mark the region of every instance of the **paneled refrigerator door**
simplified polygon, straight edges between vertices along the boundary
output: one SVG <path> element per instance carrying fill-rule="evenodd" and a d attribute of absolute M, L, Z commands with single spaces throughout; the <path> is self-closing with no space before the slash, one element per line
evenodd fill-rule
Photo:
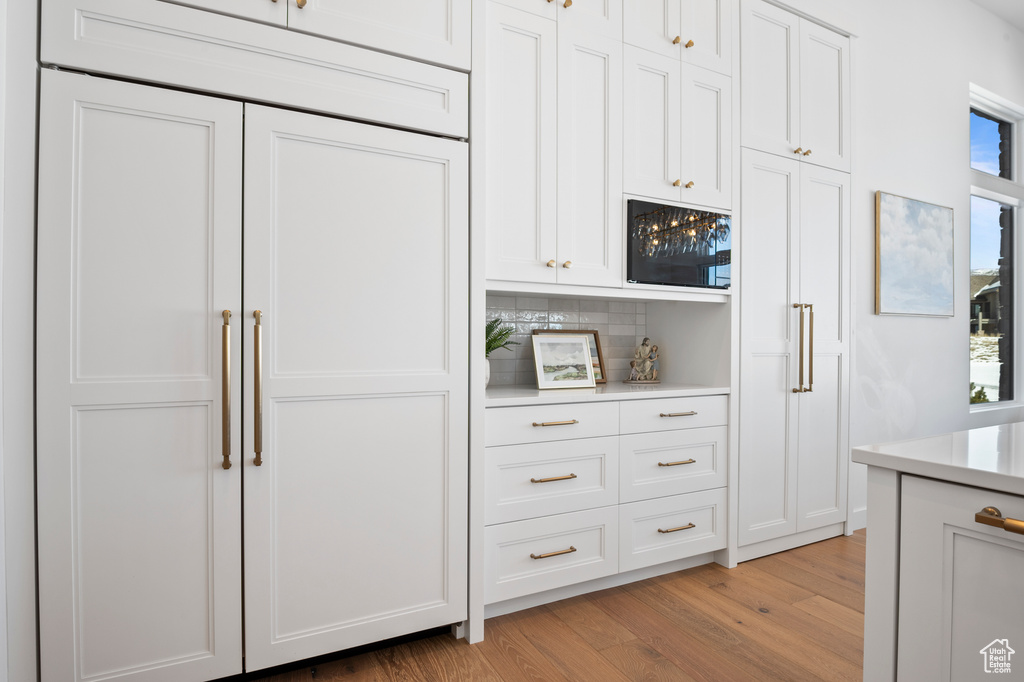
<path fill-rule="evenodd" d="M 45 682 L 112 680 L 139 682 L 197 682 L 242 672 L 240 439 L 241 189 L 242 109 L 238 103 L 44 69 L 41 78 L 37 347 L 38 528 L 41 678 Z"/>
<path fill-rule="evenodd" d="M 246 609 L 246 668 L 253 670 L 464 620 L 467 610 L 467 355 L 468 155 L 464 143 L 247 104 L 245 163 L 245 347 L 254 350 L 246 375 L 244 442 Z M 257 439 L 262 445 L 258 466 L 254 449 Z"/>

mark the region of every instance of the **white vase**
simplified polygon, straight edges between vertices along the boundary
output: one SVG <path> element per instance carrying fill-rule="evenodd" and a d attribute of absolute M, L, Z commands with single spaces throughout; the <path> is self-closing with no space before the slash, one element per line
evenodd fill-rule
<path fill-rule="evenodd" d="M 489 359 L 485 358 L 485 369 L 484 373 L 485 379 L 485 387 L 489 385 L 491 371 Z"/>

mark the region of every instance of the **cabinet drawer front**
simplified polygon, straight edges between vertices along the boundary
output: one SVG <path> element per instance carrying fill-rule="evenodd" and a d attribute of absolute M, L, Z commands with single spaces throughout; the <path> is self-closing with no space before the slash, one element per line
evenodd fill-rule
<path fill-rule="evenodd" d="M 628 401 L 621 403 L 621 433 L 640 433 L 725 425 L 728 419 L 728 397 L 723 395 Z"/>
<path fill-rule="evenodd" d="M 620 502 L 630 502 L 726 486 L 727 426 L 622 436 L 620 442 Z"/>
<path fill-rule="evenodd" d="M 619 505 L 619 563 L 621 572 L 675 560 L 724 548 L 726 544 L 726 488 Z"/>
<path fill-rule="evenodd" d="M 487 446 L 506 445 L 616 435 L 618 431 L 618 405 L 614 403 L 594 403 L 590 404 L 569 404 L 487 409 L 485 413 L 485 440 Z"/>
<path fill-rule="evenodd" d="M 485 496 L 486 502 L 485 523 L 489 525 L 616 504 L 618 500 L 619 464 L 618 460 L 619 444 L 617 436 L 600 438 L 486 448 Z"/>
<path fill-rule="evenodd" d="M 485 571 L 485 603 L 492 603 L 615 574 L 618 570 L 618 506 L 602 508 L 492 526 L 485 529 L 486 560 Z"/>

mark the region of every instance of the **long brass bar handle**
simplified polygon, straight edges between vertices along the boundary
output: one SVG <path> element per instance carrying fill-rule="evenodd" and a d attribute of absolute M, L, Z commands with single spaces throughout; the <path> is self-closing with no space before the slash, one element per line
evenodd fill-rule
<path fill-rule="evenodd" d="M 530 556 L 533 560 L 543 559 L 575 552 L 578 550 L 574 546 L 570 546 L 568 549 L 537 555 L 531 553 Z"/>
<path fill-rule="evenodd" d="M 572 419 L 573 420 L 550 422 L 545 422 L 541 423 L 533 422 L 532 425 L 534 427 L 548 427 L 553 426 L 572 425 L 580 423 L 578 420 Z"/>
<path fill-rule="evenodd" d="M 808 387 L 805 392 L 813 392 L 814 337 L 814 317 L 813 304 L 806 304 L 809 311 L 809 328 L 808 351 Z"/>
<path fill-rule="evenodd" d="M 254 466 L 262 466 L 262 344 L 262 314 L 261 310 L 255 310 L 253 314 L 255 320 L 254 331 L 254 382 L 253 386 L 254 406 Z"/>
<path fill-rule="evenodd" d="M 230 396 L 231 392 L 230 373 L 230 320 L 231 314 L 230 310 L 222 310 L 223 319 L 222 330 L 222 453 L 222 468 L 228 470 L 231 466 L 230 455 L 231 415 Z"/>
<path fill-rule="evenodd" d="M 975 522 L 1003 529 L 1004 531 L 1020 534 L 1024 534 L 1024 521 L 1016 519 L 1003 517 L 999 509 L 994 507 L 986 507 L 975 515 Z"/>
<path fill-rule="evenodd" d="M 660 413 L 658 417 L 665 418 L 676 417 L 693 416 L 698 414 L 697 411 L 687 411 L 689 412 L 671 413 Z"/>
<path fill-rule="evenodd" d="M 539 479 L 533 478 L 530 479 L 531 483 L 542 483 L 574 479 L 577 478 L 577 474 L 571 473 L 570 474 L 561 476 L 544 478 Z"/>
<path fill-rule="evenodd" d="M 799 350 L 798 352 L 799 358 L 798 381 L 799 387 L 791 389 L 793 393 L 799 393 L 804 392 L 804 337 L 805 333 L 804 324 L 804 315 L 803 311 L 804 305 L 799 303 L 794 303 L 792 307 L 799 310 Z"/>
<path fill-rule="evenodd" d="M 666 463 L 658 462 L 658 467 L 668 467 L 682 465 L 691 464 L 696 462 L 693 458 L 685 460 Z"/>
<path fill-rule="evenodd" d="M 696 524 L 690 523 L 686 524 L 688 525 L 673 528 L 665 529 L 658 528 L 658 532 L 663 534 L 668 533 L 676 532 L 680 531 L 694 528 Z"/>

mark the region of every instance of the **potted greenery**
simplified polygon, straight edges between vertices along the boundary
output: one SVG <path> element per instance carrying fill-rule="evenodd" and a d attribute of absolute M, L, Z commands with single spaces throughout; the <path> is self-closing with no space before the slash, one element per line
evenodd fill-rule
<path fill-rule="evenodd" d="M 514 345 L 519 345 L 519 342 L 510 339 L 515 332 L 515 327 L 504 327 L 500 318 L 496 318 L 486 323 L 485 358 L 488 358 L 485 363 L 485 385 L 489 384 L 490 372 L 489 355 L 494 351 L 503 348 L 509 348 Z"/>

